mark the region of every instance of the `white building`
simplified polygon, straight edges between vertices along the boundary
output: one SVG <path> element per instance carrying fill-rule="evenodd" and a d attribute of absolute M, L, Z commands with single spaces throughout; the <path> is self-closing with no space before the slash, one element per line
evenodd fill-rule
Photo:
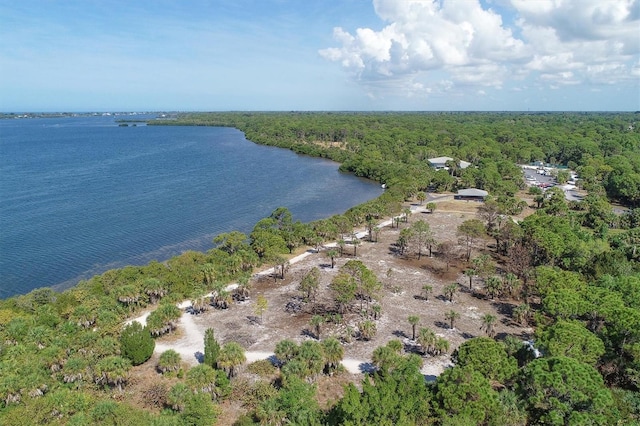
<path fill-rule="evenodd" d="M 449 157 L 438 157 L 434 158 L 428 159 L 428 161 L 431 165 L 433 167 L 437 170 L 443 169 L 448 170 L 446 163 L 448 161 L 453 161 L 453 158 Z M 472 164 L 465 161 L 459 160 L 459 166 L 462 170 L 468 167 Z"/>

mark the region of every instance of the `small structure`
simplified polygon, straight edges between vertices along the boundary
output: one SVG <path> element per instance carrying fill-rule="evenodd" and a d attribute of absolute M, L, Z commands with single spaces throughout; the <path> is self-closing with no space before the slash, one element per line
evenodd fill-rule
<path fill-rule="evenodd" d="M 448 170 L 448 166 L 446 165 L 447 161 L 453 161 L 454 159 L 450 157 L 439 157 L 435 158 L 428 159 L 428 161 L 431 165 L 433 167 L 437 170 L 443 169 Z M 459 160 L 459 166 L 462 170 L 468 167 L 472 164 L 465 161 Z"/>
<path fill-rule="evenodd" d="M 489 192 L 475 188 L 468 188 L 464 189 L 458 190 L 457 194 L 456 194 L 453 199 L 460 200 L 484 201 L 487 196 Z"/>

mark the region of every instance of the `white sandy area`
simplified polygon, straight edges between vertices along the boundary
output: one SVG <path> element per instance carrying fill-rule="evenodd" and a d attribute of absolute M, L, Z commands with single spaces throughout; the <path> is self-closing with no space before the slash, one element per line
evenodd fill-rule
<path fill-rule="evenodd" d="M 170 349 L 178 352 L 183 360 L 191 365 L 197 365 L 203 357 L 204 351 L 204 334 L 193 320 L 193 315 L 185 310 L 192 305 L 191 300 L 185 300 L 177 305 L 183 312 L 180 318 L 179 326 L 182 332 L 180 336 L 168 342 L 156 341 L 154 354 L 158 355 Z M 427 378 L 434 378 L 451 365 L 449 357 L 442 359 L 427 359 L 421 370 Z M 347 358 L 342 360 L 342 364 L 349 373 L 358 374 L 372 370 L 371 360 L 360 360 Z M 258 351 L 246 351 L 245 355 L 248 363 L 270 358 L 274 356 L 274 352 Z M 145 326 L 147 318 L 151 311 L 147 311 L 135 318 L 126 321 L 125 326 L 135 321 Z M 292 264 L 300 261 L 314 252 L 310 250 L 291 259 Z M 256 273 L 257 277 L 274 273 L 273 267 Z M 356 233 L 357 238 L 365 238 L 369 233 L 365 230 Z M 229 291 L 235 289 L 239 284 L 233 283 L 225 288 Z M 392 219 L 378 224 L 382 227 L 391 225 Z M 338 244 L 334 242 L 325 245 L 324 247 L 333 247 Z M 419 206 L 412 206 L 412 212 L 418 212 Z M 204 297 L 214 295 L 210 293 Z"/>

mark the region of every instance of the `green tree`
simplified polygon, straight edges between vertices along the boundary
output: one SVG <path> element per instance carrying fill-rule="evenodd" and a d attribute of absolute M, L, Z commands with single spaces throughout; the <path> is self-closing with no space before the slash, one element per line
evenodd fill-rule
<path fill-rule="evenodd" d="M 186 384 L 179 382 L 172 387 L 169 392 L 167 396 L 167 404 L 175 411 L 182 412 L 185 407 L 187 399 L 192 395 L 192 392 Z"/>
<path fill-rule="evenodd" d="M 338 367 L 344 355 L 344 351 L 342 346 L 338 340 L 332 337 L 325 339 L 322 343 L 322 345 L 325 363 L 325 370 L 328 374 L 332 374 Z"/>
<path fill-rule="evenodd" d="M 260 322 L 262 325 L 263 321 L 263 316 L 266 311 L 268 307 L 268 302 L 266 298 L 262 295 L 258 295 L 254 308 L 254 312 L 260 317 Z"/>
<path fill-rule="evenodd" d="M 422 296 L 425 301 L 428 301 L 428 299 L 430 295 L 433 291 L 433 287 L 430 285 L 423 285 L 421 289 L 422 291 Z"/>
<path fill-rule="evenodd" d="M 412 340 L 415 340 L 416 336 L 416 327 L 420 321 L 420 317 L 416 315 L 411 315 L 407 318 L 409 323 L 412 327 Z"/>
<path fill-rule="evenodd" d="M 471 252 L 473 247 L 477 241 L 479 239 L 485 234 L 485 230 L 484 225 L 480 220 L 476 219 L 470 219 L 465 221 L 460 225 L 459 225 L 457 230 L 457 234 L 462 244 L 466 250 L 466 260 L 469 261 L 471 257 Z"/>
<path fill-rule="evenodd" d="M 433 234 L 428 223 L 423 220 L 418 220 L 411 225 L 412 233 L 412 238 L 414 241 L 414 246 L 417 251 L 418 259 L 420 259 L 424 249 L 430 247 L 434 241 Z"/>
<path fill-rule="evenodd" d="M 222 346 L 218 358 L 218 367 L 227 372 L 228 377 L 230 378 L 234 377 L 239 366 L 246 362 L 246 358 L 244 348 L 235 342 L 229 342 Z"/>
<path fill-rule="evenodd" d="M 305 274 L 300 282 L 298 289 L 302 292 L 306 300 L 308 300 L 314 303 L 316 298 L 319 285 L 320 275 L 320 271 L 317 267 L 313 267 L 307 274 Z"/>
<path fill-rule="evenodd" d="M 375 336 L 377 330 L 376 323 L 370 320 L 365 320 L 358 323 L 358 328 L 360 333 L 360 337 L 364 340 L 367 341 L 371 339 Z"/>
<path fill-rule="evenodd" d="M 180 370 L 181 360 L 180 354 L 172 349 L 168 349 L 170 350 L 164 351 L 160 356 L 156 368 L 159 372 L 163 374 L 167 373 L 176 372 Z"/>
<path fill-rule="evenodd" d="M 537 342 L 543 353 L 548 356 L 563 356 L 570 357 L 587 364 L 595 365 L 600 358 L 605 352 L 605 347 L 603 341 L 589 330 L 579 321 L 570 321 L 560 320 L 554 324 L 537 332 L 538 337 Z"/>
<path fill-rule="evenodd" d="M 333 269 L 335 265 L 335 258 L 338 257 L 339 253 L 338 251 L 334 249 L 331 249 L 326 252 L 326 256 L 330 258 L 331 262 L 331 268 Z"/>
<path fill-rule="evenodd" d="M 446 370 L 436 379 L 435 394 L 435 399 L 438 405 L 436 411 L 440 418 L 448 418 L 449 424 L 493 424 L 499 413 L 498 393 L 492 388 L 488 380 L 479 372 L 471 368 L 457 366 Z"/>
<path fill-rule="evenodd" d="M 454 352 L 453 359 L 455 364 L 461 367 L 468 367 L 480 373 L 489 380 L 494 380 L 504 384 L 511 380 L 518 372 L 518 367 L 516 359 L 508 355 L 504 344 L 486 337 L 478 337 L 466 341 Z"/>
<path fill-rule="evenodd" d="M 454 295 L 457 293 L 458 289 L 458 283 L 453 283 L 446 285 L 443 290 L 444 291 L 444 295 L 448 298 L 450 302 L 453 302 Z"/>
<path fill-rule="evenodd" d="M 480 327 L 481 330 L 484 330 L 487 335 L 487 336 L 492 337 L 495 335 L 495 325 L 497 321 L 497 317 L 493 315 L 489 314 L 486 314 L 482 316 L 482 323 Z"/>
<path fill-rule="evenodd" d="M 451 330 L 452 329 L 454 329 L 454 324 L 456 320 L 460 318 L 460 314 L 453 310 L 451 310 L 445 313 L 445 320 L 449 321 Z"/>
<path fill-rule="evenodd" d="M 187 373 L 187 383 L 194 393 L 199 393 L 208 394 L 210 398 L 217 399 L 219 392 L 216 384 L 217 378 L 216 371 L 210 366 L 205 364 L 201 364 L 191 368 Z"/>
<path fill-rule="evenodd" d="M 101 385 L 116 386 L 120 392 L 123 390 L 123 385 L 128 381 L 128 374 L 131 367 L 131 363 L 128 359 L 118 356 L 109 356 L 98 361 L 94 368 L 94 380 L 96 384 Z"/>
<path fill-rule="evenodd" d="M 321 325 L 325 322 L 325 318 L 323 316 L 319 315 L 313 315 L 310 321 L 311 326 L 314 327 L 315 331 L 316 339 L 320 340 L 321 329 Z"/>
<path fill-rule="evenodd" d="M 220 351 L 220 346 L 218 342 L 215 337 L 215 333 L 213 328 L 206 328 L 204 336 L 204 364 L 205 364 L 213 368 L 217 368 L 217 361 Z"/>
<path fill-rule="evenodd" d="M 422 327 L 418 332 L 417 343 L 421 346 L 423 354 L 431 353 L 433 352 L 435 345 L 437 341 L 437 337 L 431 329 Z"/>
<path fill-rule="evenodd" d="M 122 355 L 129 359 L 133 365 L 139 365 L 147 361 L 152 356 L 155 346 L 155 342 L 147 328 L 142 326 L 139 322 L 135 321 L 125 327 L 120 336 L 120 346 Z"/>
<path fill-rule="evenodd" d="M 276 344 L 275 350 L 274 352 L 276 357 L 280 362 L 281 364 L 285 364 L 290 361 L 294 359 L 298 354 L 299 348 L 296 343 L 288 339 L 284 339 Z"/>
<path fill-rule="evenodd" d="M 595 424 L 602 425 L 615 423 L 612 410 L 613 400 L 610 391 L 605 386 L 601 376 L 594 368 L 571 358 L 563 357 L 543 357 L 535 360 L 526 365 L 520 374 L 518 391 L 520 396 L 525 400 L 531 423 L 540 424 Z"/>
<path fill-rule="evenodd" d="M 182 424 L 196 426 L 206 426 L 215 424 L 218 415 L 217 411 L 212 403 L 210 398 L 203 394 L 199 393 L 190 395 L 185 399 L 184 408 L 180 416 Z"/>
<path fill-rule="evenodd" d="M 494 299 L 496 295 L 500 295 L 503 284 L 502 280 L 497 276 L 489 276 L 485 283 L 488 293 L 492 300 Z"/>
<path fill-rule="evenodd" d="M 473 279 L 476 274 L 476 270 L 472 268 L 469 268 L 464 271 L 464 275 L 469 278 L 469 290 L 472 290 L 472 283 Z"/>

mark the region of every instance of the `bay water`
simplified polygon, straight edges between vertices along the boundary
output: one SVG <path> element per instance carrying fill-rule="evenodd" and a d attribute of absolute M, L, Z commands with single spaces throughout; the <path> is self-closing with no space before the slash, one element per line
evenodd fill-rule
<path fill-rule="evenodd" d="M 380 185 L 338 171 L 338 163 L 302 156 L 286 150 L 258 145 L 246 140 L 242 132 L 232 128 L 165 126 L 119 126 L 113 116 L 83 116 L 79 117 L 17 119 L 0 120 L 0 298 L 26 293 L 37 287 L 67 288 L 106 270 L 127 265 L 143 265 L 152 260 L 162 261 L 188 250 L 205 251 L 213 247 L 212 239 L 218 234 L 235 230 L 248 233 L 256 222 L 280 206 L 290 208 L 295 220 L 306 222 L 331 216 L 380 195 Z"/>

